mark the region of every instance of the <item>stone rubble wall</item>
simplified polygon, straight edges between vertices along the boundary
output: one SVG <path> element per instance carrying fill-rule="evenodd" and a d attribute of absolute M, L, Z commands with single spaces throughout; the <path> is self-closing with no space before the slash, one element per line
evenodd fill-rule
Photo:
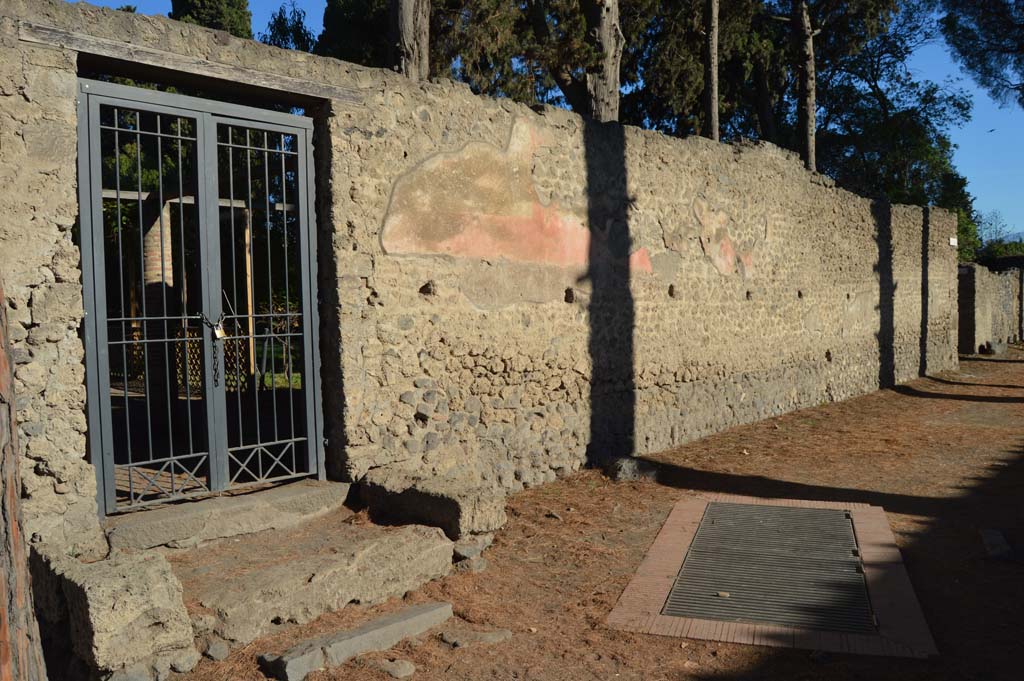
<path fill-rule="evenodd" d="M 1024 299 L 1021 294 L 1024 281 L 1024 271 L 1017 267 L 995 272 L 980 264 L 966 264 L 959 267 L 959 316 L 960 320 L 959 351 L 965 354 L 976 354 L 980 352 L 1003 352 L 1007 343 L 1020 341 L 1024 320 Z"/>
<path fill-rule="evenodd" d="M 18 42 L 15 14 L 0 10 L 0 184 L 4 189 L 0 198 L 0 267 L 6 278 L 18 424 L 22 445 L 21 475 L 26 536 L 46 540 L 70 556 L 94 556 L 106 550 L 96 519 L 96 485 L 94 468 L 84 459 L 86 426 L 84 349 L 79 334 L 83 313 L 80 255 L 74 234 L 78 211 L 76 168 L 76 54 L 64 50 Z"/>
<path fill-rule="evenodd" d="M 22 522 L 18 446 L 13 388 L 13 376 L 8 339 L 8 328 L 2 272 L 0 272 L 0 681 L 45 681 L 47 676 L 43 658 L 38 624 L 35 614 L 26 540 L 22 528 Z"/>
<path fill-rule="evenodd" d="M 428 489 L 516 491 L 612 456 L 651 453 L 737 425 L 957 367 L 956 217 L 941 210 L 879 204 L 836 188 L 824 177 L 806 172 L 793 154 L 767 144 L 720 145 L 701 139 L 682 140 L 623 126 L 591 124 L 565 111 L 479 97 L 451 82 L 415 83 L 393 73 L 278 49 L 177 22 L 52 0 L 0 0 L 0 247 L 0 268 L 6 275 L 19 434 L 25 530 L 52 586 L 53 611 L 102 610 L 104 604 L 74 597 L 81 585 L 110 573 L 158 580 L 169 612 L 179 612 L 174 577 L 144 556 L 106 558 L 108 547 L 96 514 L 94 470 L 86 459 L 81 271 L 76 228 L 76 50 L 90 40 L 98 54 L 314 97 L 318 224 L 322 377 L 329 474 L 334 478 L 439 481 Z M 192 656 L 178 634 L 161 649 L 135 648 L 131 660 L 105 655 L 98 640 L 77 643 L 80 656 L 97 664 L 150 665 L 165 674 L 169 650 L 183 669 Z M 117 639 L 115 622 L 95 623 L 107 642 Z"/>
<path fill-rule="evenodd" d="M 408 470 L 422 477 L 456 475 L 514 490 L 576 469 L 603 447 L 647 454 L 736 425 L 825 401 L 843 399 L 956 364 L 955 217 L 941 210 L 878 204 L 833 187 L 827 178 L 805 172 L 792 154 L 770 145 L 720 145 L 699 138 L 680 140 L 629 127 L 588 125 L 572 113 L 548 108 L 539 113 L 508 101 L 476 97 L 458 83 L 413 83 L 395 74 L 251 43 L 191 25 L 55 1 L 2 0 L 4 49 L 1 108 L 5 136 L 0 169 L 12 190 L 5 193 L 2 265 L 7 269 L 25 459 L 28 527 L 64 546 L 95 545 L 92 470 L 85 461 L 79 255 L 75 242 L 75 53 L 18 39 L 25 21 L 237 71 L 242 82 L 253 74 L 327 85 L 352 96 L 329 99 L 317 114 L 323 379 L 331 474 L 357 480 L 380 466 Z"/>
<path fill-rule="evenodd" d="M 402 467 L 424 475 L 473 474 L 511 490 L 547 481 L 582 465 L 595 438 L 618 444 L 615 434 L 600 432 L 601 421 L 633 410 L 634 454 L 651 453 L 740 424 L 830 400 L 840 400 L 916 377 L 921 366 L 934 371 L 956 367 L 955 253 L 947 241 L 956 232 L 953 216 L 941 211 L 874 205 L 805 172 L 791 154 L 770 146 L 732 147 L 625 129 L 623 159 L 610 152 L 615 126 L 586 130 L 577 116 L 549 109 L 541 117 L 505 102 L 472 99 L 455 85 L 380 94 L 386 120 L 373 110 L 337 111 L 332 121 L 333 236 L 339 289 L 345 410 L 329 410 L 328 419 L 344 417 L 344 473 L 356 479 L 375 467 Z M 630 271 L 623 283 L 607 277 L 596 287 L 585 257 L 603 249 L 575 250 L 577 224 L 615 231 L 615 220 L 628 222 Z M 929 260 L 927 279 L 921 275 L 922 236 Z M 588 168 L 597 171 L 597 186 L 588 190 Z M 922 324 L 922 285 L 929 306 Z M 598 149 L 597 161 L 587 158 L 589 145 Z"/>

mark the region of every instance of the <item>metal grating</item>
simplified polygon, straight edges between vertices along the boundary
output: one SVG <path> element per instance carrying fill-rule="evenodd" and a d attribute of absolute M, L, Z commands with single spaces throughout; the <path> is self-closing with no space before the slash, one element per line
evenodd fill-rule
<path fill-rule="evenodd" d="M 662 611 L 664 615 L 725 621 L 759 622 L 821 630 L 852 633 L 877 633 L 860 561 L 852 522 L 847 511 L 710 502 Z"/>

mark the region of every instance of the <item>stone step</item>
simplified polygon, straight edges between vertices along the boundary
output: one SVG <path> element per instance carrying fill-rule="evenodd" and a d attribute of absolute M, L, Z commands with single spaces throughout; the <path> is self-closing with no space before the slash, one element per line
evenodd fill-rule
<path fill-rule="evenodd" d="M 191 548 L 210 541 L 268 530 L 292 527 L 328 513 L 342 511 L 351 486 L 347 483 L 304 480 L 297 482 L 248 493 L 213 497 L 184 504 L 170 505 L 111 517 L 106 524 L 107 536 L 113 548 L 142 550 L 156 547 Z"/>
<path fill-rule="evenodd" d="M 433 602 L 410 607 L 374 620 L 355 629 L 327 634 L 298 644 L 280 655 L 266 654 L 259 658 L 260 667 L 272 677 L 281 681 L 303 681 L 309 673 L 321 669 L 339 666 L 354 657 L 368 652 L 388 650 L 404 639 L 420 634 L 447 621 L 453 613 L 450 603 Z"/>
<path fill-rule="evenodd" d="M 221 541 L 187 551 L 176 552 L 167 558 L 183 587 L 184 599 L 199 638 L 222 638 L 235 644 L 244 644 L 270 631 L 276 622 L 303 623 L 353 602 L 373 604 L 404 595 L 428 581 L 448 574 L 452 568 L 453 543 L 437 528 L 414 525 L 387 527 L 356 521 L 343 509 L 291 528 L 267 531 Z"/>
<path fill-rule="evenodd" d="M 420 478 L 398 471 L 389 471 L 382 468 L 370 471 L 360 482 L 361 496 L 375 519 L 391 522 L 414 522 L 439 527 L 453 540 L 465 539 L 474 535 L 492 533 L 501 528 L 507 520 L 505 509 L 506 495 L 503 489 L 454 476 L 443 476 Z"/>

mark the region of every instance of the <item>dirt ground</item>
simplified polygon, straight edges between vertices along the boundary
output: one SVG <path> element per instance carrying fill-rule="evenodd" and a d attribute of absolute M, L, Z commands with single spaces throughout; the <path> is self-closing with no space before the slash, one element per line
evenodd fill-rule
<path fill-rule="evenodd" d="M 263 680 L 255 662 L 257 653 L 280 650 L 309 634 L 349 627 L 407 603 L 448 600 L 467 627 L 510 629 L 513 638 L 500 643 L 451 649 L 433 632 L 387 653 L 366 656 L 336 669 L 311 675 L 310 681 L 387 679 L 371 661 L 397 657 L 414 662 L 417 679 L 510 679 L 551 680 L 602 679 L 836 679 L 980 680 L 1024 679 L 1024 564 L 989 559 L 979 536 L 980 528 L 997 528 L 1019 537 L 1024 521 L 1024 353 L 1015 348 L 1002 357 L 963 359 L 960 370 L 838 404 L 825 405 L 728 431 L 650 458 L 660 465 L 659 481 L 616 483 L 591 470 L 510 498 L 508 523 L 485 555 L 490 567 L 480 574 L 454 574 L 400 600 L 371 608 L 351 606 L 304 626 L 292 625 L 236 651 L 224 662 L 203 661 L 185 679 L 192 681 Z M 608 629 L 603 623 L 673 505 L 681 497 L 707 491 L 774 497 L 865 502 L 885 508 L 941 655 L 926 661 L 818 653 L 632 634 Z"/>

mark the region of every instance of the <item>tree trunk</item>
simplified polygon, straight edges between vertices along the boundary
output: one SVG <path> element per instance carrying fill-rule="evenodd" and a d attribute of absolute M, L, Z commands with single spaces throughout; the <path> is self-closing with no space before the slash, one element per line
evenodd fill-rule
<path fill-rule="evenodd" d="M 814 35 L 807 0 L 793 0 L 791 23 L 798 56 L 798 68 L 800 76 L 798 110 L 798 126 L 800 137 L 801 155 L 808 170 L 816 171 L 816 76 L 814 50 Z"/>
<path fill-rule="evenodd" d="M 718 68 L 719 0 L 705 0 L 705 53 L 704 57 L 705 71 L 705 90 L 704 94 L 705 106 L 706 136 L 715 141 L 719 141 L 720 133 L 719 117 Z"/>
<path fill-rule="evenodd" d="M 430 0 L 390 0 L 392 59 L 394 69 L 414 80 L 425 80 L 429 78 L 429 46 Z"/>
<path fill-rule="evenodd" d="M 775 115 L 774 98 L 768 78 L 768 69 L 763 58 L 758 58 L 755 63 L 754 74 L 753 73 L 755 83 L 757 112 L 761 139 L 773 143 L 778 143 Z"/>
<path fill-rule="evenodd" d="M 587 41 L 601 56 L 599 68 L 595 71 L 586 73 L 586 85 L 589 98 L 589 115 L 602 122 L 617 121 L 619 117 L 620 91 L 620 67 L 624 43 L 624 37 L 621 31 L 620 25 L 618 0 L 582 0 L 581 4 L 587 27 Z"/>
<path fill-rule="evenodd" d="M 21 496 L 13 387 L 13 367 L 7 340 L 6 303 L 0 282 L 0 681 L 45 681 L 46 673 L 43 661 L 38 628 L 33 609 L 26 542 L 22 532 L 19 500 Z"/>

